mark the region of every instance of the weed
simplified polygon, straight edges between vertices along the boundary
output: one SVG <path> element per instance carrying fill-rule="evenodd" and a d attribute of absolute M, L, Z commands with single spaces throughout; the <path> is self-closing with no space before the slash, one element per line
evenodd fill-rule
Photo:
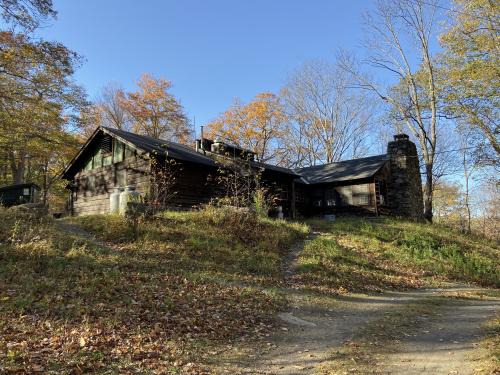
<path fill-rule="evenodd" d="M 453 280 L 479 283 L 488 286 L 500 286 L 500 268 L 497 260 L 500 255 L 498 245 L 490 241 L 473 238 L 440 226 L 423 224 L 393 219 L 381 219 L 340 218 L 333 223 L 324 221 L 313 220 L 308 223 L 315 228 L 325 233 L 307 245 L 299 260 L 302 280 L 305 288 L 322 289 L 374 290 L 415 287 L 441 280 Z"/>

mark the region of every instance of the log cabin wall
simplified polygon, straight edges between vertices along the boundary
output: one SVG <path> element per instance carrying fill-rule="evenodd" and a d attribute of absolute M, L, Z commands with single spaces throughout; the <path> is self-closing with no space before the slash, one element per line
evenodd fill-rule
<path fill-rule="evenodd" d="M 218 180 L 219 168 L 223 167 L 222 156 L 170 142 L 115 129 L 98 128 L 66 169 L 63 176 L 70 182 L 72 215 L 109 213 L 109 197 L 116 187 L 131 185 L 145 198 L 153 201 L 150 188 L 155 176 L 149 155 L 159 158 L 171 158 L 179 162 L 180 167 L 173 190 L 177 193 L 167 203 L 168 207 L 190 208 L 199 206 L 225 194 Z M 260 181 L 261 186 L 268 188 L 277 199 L 276 204 L 283 207 L 283 213 L 288 217 L 295 217 L 296 212 L 301 216 L 318 216 L 335 213 L 376 214 L 398 214 L 397 210 L 409 206 L 399 199 L 395 200 L 396 195 L 412 196 L 407 192 L 421 189 L 419 176 L 412 178 L 403 167 L 411 164 L 415 177 L 418 173 L 418 161 L 410 160 L 406 154 L 394 161 L 393 152 L 388 155 L 380 155 L 291 170 L 255 162 L 255 167 L 263 171 Z M 389 152 L 395 144 L 414 145 L 403 135 L 399 135 L 395 141 L 390 143 Z M 417 195 L 415 199 L 413 212 L 419 211 L 420 199 Z M 400 193 L 401 186 L 409 188 Z M 395 171 L 394 162 L 400 168 Z"/>
<path fill-rule="evenodd" d="M 147 198 L 150 192 L 152 171 L 149 158 L 144 155 L 135 155 L 132 159 L 88 171 L 80 170 L 75 176 L 73 183 L 75 187 L 72 192 L 72 214 L 76 216 L 82 215 L 101 214 L 109 212 L 109 197 L 115 188 L 130 185 L 135 186 L 137 192 Z M 187 209 L 199 207 L 204 204 L 208 203 L 213 199 L 224 195 L 224 191 L 217 181 L 218 169 L 197 164 L 177 161 L 175 176 L 176 182 L 172 188 L 174 195 L 167 204 L 170 208 Z M 277 204 L 282 205 L 285 215 L 291 215 L 291 200 L 293 177 L 284 175 L 271 173 L 264 173 L 262 180 L 264 186 L 268 186 L 278 199 Z"/>
<path fill-rule="evenodd" d="M 143 195 L 149 193 L 150 173 L 150 161 L 148 157 L 144 155 L 133 155 L 123 161 L 91 170 L 80 170 L 75 176 L 73 183 L 74 188 L 71 193 L 71 197 L 72 215 L 78 216 L 82 215 L 101 214 L 109 212 L 109 197 L 115 188 L 130 185 L 135 186 L 137 192 Z"/>
<path fill-rule="evenodd" d="M 178 162 L 178 169 L 175 173 L 176 181 L 172 189 L 175 194 L 167 204 L 171 208 L 194 208 L 210 202 L 210 200 L 220 194 L 220 188 L 217 183 L 216 179 L 217 169 L 193 163 L 182 162 Z"/>
<path fill-rule="evenodd" d="M 276 206 L 281 206 L 285 217 L 291 218 L 295 216 L 295 187 L 294 182 L 295 176 L 282 173 L 278 173 L 273 171 L 267 170 L 262 175 L 262 180 L 261 185 L 266 189 L 268 189 L 273 199 Z"/>

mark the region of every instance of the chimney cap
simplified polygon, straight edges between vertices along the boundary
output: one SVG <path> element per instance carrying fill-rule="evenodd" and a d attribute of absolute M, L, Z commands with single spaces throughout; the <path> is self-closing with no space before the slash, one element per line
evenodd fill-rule
<path fill-rule="evenodd" d="M 407 134 L 402 133 L 394 135 L 394 140 L 397 141 L 405 140 L 409 140 L 409 136 Z"/>

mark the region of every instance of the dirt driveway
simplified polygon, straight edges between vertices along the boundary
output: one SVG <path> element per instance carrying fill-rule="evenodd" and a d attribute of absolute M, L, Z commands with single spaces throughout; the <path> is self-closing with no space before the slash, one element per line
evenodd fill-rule
<path fill-rule="evenodd" d="M 461 285 L 449 285 L 439 289 L 423 289 L 404 292 L 386 292 L 378 294 L 351 294 L 344 296 L 321 296 L 298 291 L 291 287 L 283 290 L 289 301 L 289 309 L 278 314 L 279 328 L 260 346 L 226 360 L 220 369 L 220 373 L 241 374 L 375 374 L 466 374 L 485 373 L 477 361 L 483 354 L 478 343 L 484 333 L 482 325 L 500 313 L 500 298 L 492 296 L 491 290 Z M 291 250 L 284 267 L 285 279 L 292 280 L 297 257 L 303 247 L 297 246 Z"/>

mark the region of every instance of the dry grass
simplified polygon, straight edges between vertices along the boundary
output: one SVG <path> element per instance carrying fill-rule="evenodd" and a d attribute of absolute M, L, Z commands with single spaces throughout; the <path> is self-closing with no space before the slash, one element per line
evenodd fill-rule
<path fill-rule="evenodd" d="M 278 294 L 263 289 L 261 285 L 271 285 L 279 278 L 280 252 L 307 232 L 306 226 L 257 218 L 242 240 L 242 232 L 235 234 L 227 224 L 236 219 L 218 211 L 181 213 L 166 213 L 140 225 L 140 238 L 135 241 L 126 222 L 116 216 L 93 216 L 72 220 L 107 242 L 107 247 L 61 232 L 52 220 L 35 221 L 1 210 L 0 257 L 0 373 L 124 373 L 205 373 L 203 363 L 219 349 L 233 340 L 262 335 L 271 330 L 273 313 L 284 303 Z"/>
<path fill-rule="evenodd" d="M 481 348 L 484 349 L 484 355 L 479 360 L 480 364 L 478 374 L 500 374 L 500 316 L 496 316 L 496 317 L 487 322 L 484 327 L 486 334 L 485 338 L 481 342 Z"/>

